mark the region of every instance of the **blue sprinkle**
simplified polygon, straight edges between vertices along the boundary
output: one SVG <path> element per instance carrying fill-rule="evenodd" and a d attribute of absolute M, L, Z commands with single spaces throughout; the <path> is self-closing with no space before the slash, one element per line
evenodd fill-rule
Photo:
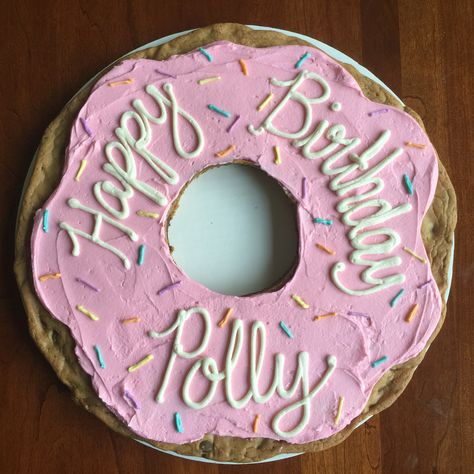
<path fill-rule="evenodd" d="M 227 112 L 212 104 L 209 104 L 208 107 L 211 110 L 222 115 L 227 118 L 231 117 L 231 113 Z"/>
<path fill-rule="evenodd" d="M 412 183 L 410 179 L 407 174 L 404 174 L 403 177 L 405 185 L 407 189 L 409 195 L 413 195 L 414 192 Z"/>
<path fill-rule="evenodd" d="M 329 219 L 315 218 L 313 218 L 313 222 L 316 223 L 325 225 L 329 226 L 333 224 L 333 221 Z"/>
<path fill-rule="evenodd" d="M 96 352 L 100 367 L 104 369 L 106 368 L 100 348 L 96 345 L 94 345 L 94 348 L 95 352 Z"/>
<path fill-rule="evenodd" d="M 306 52 L 298 61 L 295 65 L 295 68 L 298 69 L 303 65 L 303 63 L 312 55 L 308 52 Z"/>
<path fill-rule="evenodd" d="M 43 221 L 42 228 L 45 233 L 47 233 L 49 229 L 48 219 L 49 217 L 49 210 L 47 209 L 45 209 L 43 213 Z"/>
<path fill-rule="evenodd" d="M 384 356 L 372 362 L 371 363 L 372 368 L 375 368 L 388 360 L 388 357 L 386 356 Z"/>
<path fill-rule="evenodd" d="M 283 321 L 279 321 L 281 322 L 279 324 L 281 328 L 286 334 L 289 338 L 293 338 L 293 334 Z"/>
<path fill-rule="evenodd" d="M 138 253 L 138 259 L 137 264 L 141 266 L 142 265 L 144 261 L 145 249 L 145 245 L 143 244 L 141 245 L 140 245 Z"/>
<path fill-rule="evenodd" d="M 205 49 L 201 47 L 200 46 L 199 51 L 209 60 L 207 61 L 212 62 L 213 60 L 213 58 L 211 54 Z"/>
<path fill-rule="evenodd" d="M 393 307 L 394 307 L 398 300 L 404 292 L 404 290 L 403 288 L 399 290 L 399 291 L 395 296 L 390 302 L 390 306 Z"/>
<path fill-rule="evenodd" d="M 183 431 L 183 427 L 182 420 L 181 416 L 179 412 L 175 412 L 174 417 L 174 418 L 176 429 L 179 433 L 182 433 Z"/>

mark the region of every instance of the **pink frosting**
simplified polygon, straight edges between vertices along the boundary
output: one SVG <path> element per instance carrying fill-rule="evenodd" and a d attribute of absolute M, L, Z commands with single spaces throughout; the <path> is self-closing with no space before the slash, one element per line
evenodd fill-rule
<path fill-rule="evenodd" d="M 354 79 L 332 59 L 313 48 L 290 46 L 255 49 L 221 41 L 207 47 L 212 63 L 199 50 L 160 62 L 149 60 L 125 60 L 98 81 L 72 127 L 61 183 L 35 217 L 32 239 L 32 265 L 37 294 L 47 310 L 69 328 L 76 343 L 76 353 L 82 367 L 91 377 L 95 390 L 108 407 L 138 435 L 163 442 L 182 443 L 198 439 L 205 434 L 281 439 L 272 428 L 272 420 L 277 412 L 302 396 L 299 392 L 289 401 L 276 395 L 262 405 L 251 400 L 242 410 L 227 404 L 222 381 L 210 405 L 198 410 L 187 407 L 181 395 L 182 384 L 194 360 L 177 359 L 163 405 L 154 401 L 171 353 L 174 333 L 161 339 L 148 338 L 148 330 L 163 331 L 176 320 L 177 311 L 195 306 L 207 308 L 212 318 L 212 334 L 204 355 L 213 357 L 222 371 L 232 322 L 221 328 L 216 327 L 228 307 L 234 308 L 233 318 L 242 318 L 244 327 L 243 351 L 232 378 L 235 395 L 242 396 L 249 388 L 249 335 L 252 322 L 261 321 L 267 329 L 267 349 L 259 384 L 263 392 L 272 380 L 275 353 L 285 354 L 285 384 L 292 382 L 299 352 L 309 352 L 310 387 L 314 386 L 327 368 L 327 355 L 337 356 L 337 368 L 311 403 L 311 417 L 305 429 L 287 441 L 300 444 L 328 437 L 341 430 L 361 413 L 375 384 L 387 370 L 419 354 L 440 320 L 441 299 L 435 282 L 417 288 L 432 278 L 431 269 L 402 250 L 404 245 L 426 258 L 420 231 L 421 221 L 432 199 L 437 181 L 437 161 L 428 137 L 411 117 L 395 108 L 371 117 L 368 113 L 384 107 L 365 99 Z M 123 112 L 132 109 L 132 101 L 140 98 L 152 114 L 160 115 L 144 88 L 153 83 L 160 91 L 165 82 L 171 83 L 179 105 L 196 119 L 204 132 L 205 147 L 196 159 L 183 159 L 176 153 L 172 139 L 169 107 L 165 125 L 151 124 L 153 138 L 148 148 L 176 170 L 180 177 L 178 185 L 167 185 L 140 156 L 134 155 L 139 179 L 161 191 L 171 203 L 188 180 L 205 167 L 244 158 L 250 160 L 283 185 L 297 200 L 300 244 L 298 267 L 289 282 L 277 291 L 246 297 L 220 296 L 191 280 L 174 264 L 165 237 L 165 224 L 170 205 L 159 207 L 137 190 L 129 200 L 130 216 L 122 221 L 139 235 L 135 243 L 111 225 L 102 224 L 101 238 L 125 252 L 132 264 L 128 271 L 116 255 L 79 236 L 80 256 L 73 256 L 71 238 L 58 226 L 62 222 L 91 233 L 94 219 L 87 213 L 67 206 L 68 198 L 78 198 L 82 204 L 106 213 L 91 192 L 96 181 L 116 181 L 103 171 L 105 144 L 117 139 L 114 133 Z M 329 178 L 321 172 L 321 161 L 306 159 L 290 140 L 266 133 L 254 137 L 247 129 L 248 124 L 259 126 L 289 89 L 270 85 L 269 79 L 291 80 L 304 68 L 325 78 L 331 89 L 330 99 L 313 107 L 313 126 L 323 119 L 346 126 L 348 136 L 361 137 L 360 151 L 368 147 L 384 129 L 392 134 L 381 158 L 396 147 L 403 147 L 405 152 L 377 175 L 386 183 L 381 196 L 394 206 L 409 201 L 414 209 L 383 224 L 398 232 L 402 242 L 390 256 L 401 256 L 402 264 L 394 270 L 407 276 L 405 282 L 369 296 L 350 296 L 336 288 L 330 277 L 330 268 L 338 261 L 345 262 L 344 283 L 352 288 L 368 287 L 359 279 L 362 267 L 350 264 L 351 243 L 336 207 L 342 198 L 328 188 Z M 185 328 L 184 347 L 190 351 L 202 338 L 202 325 L 198 317 L 192 317 Z M 279 128 L 297 131 L 303 118 L 301 107 L 295 106 L 277 120 Z M 179 125 L 185 150 L 193 149 L 197 139 L 183 120 Z M 193 384 L 194 399 L 200 399 L 209 385 L 198 375 Z M 155 359 L 130 374 L 127 368 L 152 353 Z M 96 322 L 77 311 L 76 305 L 83 306 L 101 318 Z M 162 215 L 156 220 L 135 215 L 140 208 Z M 235 144 L 234 152 L 216 162 L 215 153 Z M 420 310 L 409 324 L 405 321 L 406 313 L 417 302 Z M 260 113 L 256 108 L 271 90 L 275 97 Z M 412 196 L 407 193 L 402 177 L 408 173 L 415 189 Z M 233 114 L 229 119 L 207 108 L 211 103 Z M 300 419 L 297 411 L 281 425 L 288 430 Z M 300 295 L 311 307 L 304 311 L 290 295 Z M 219 75 L 222 79 L 205 85 L 196 84 L 198 79 Z M 60 272 L 62 278 L 39 282 L 40 275 Z M 73 180 L 82 159 L 88 163 L 79 181 Z M 333 220 L 331 227 L 313 223 L 312 216 Z M 146 244 L 144 263 L 137 266 L 138 247 Z M 279 145 L 283 162 L 275 166 L 273 146 Z M 43 209 L 49 210 L 49 232 L 43 232 Z M 338 425 L 334 422 L 340 396 L 345 397 Z M 184 431 L 177 432 L 173 415 L 180 412 Z M 312 55 L 299 70 L 295 64 L 306 51 Z M 338 316 L 312 321 L 315 315 L 336 311 Z M 389 303 L 402 286 L 405 292 L 393 308 Z M 159 289 L 179 280 L 181 284 L 158 296 Z M 318 242 L 337 252 L 335 257 L 315 247 Z M 131 78 L 134 82 L 109 88 L 108 83 Z M 106 367 L 101 369 L 94 347 L 99 346 Z M 278 324 L 284 320 L 294 338 L 287 337 Z M 244 57 L 250 74 L 243 75 L 238 61 Z M 140 323 L 122 324 L 120 320 L 138 315 Z M 372 368 L 370 363 L 387 355 L 387 362 Z M 427 145 L 424 149 L 404 146 L 406 141 Z M 261 415 L 257 434 L 252 426 L 256 413 Z M 302 177 L 307 177 L 307 194 L 302 198 Z M 226 131 L 238 113 L 240 119 L 230 132 Z M 333 112 L 331 103 L 339 102 L 343 109 Z M 93 136 L 88 135 L 80 118 L 85 120 Z M 99 293 L 79 281 L 77 277 L 97 288 Z M 118 201 L 107 198 L 119 210 Z"/>

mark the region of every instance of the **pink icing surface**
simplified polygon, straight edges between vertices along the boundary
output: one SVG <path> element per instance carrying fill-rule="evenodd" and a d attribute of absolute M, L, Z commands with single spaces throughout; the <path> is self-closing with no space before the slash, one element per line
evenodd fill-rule
<path fill-rule="evenodd" d="M 174 333 L 162 339 L 150 339 L 148 330 L 163 331 L 174 322 L 178 310 L 198 306 L 206 308 L 212 317 L 212 333 L 204 355 L 213 357 L 222 371 L 232 323 L 218 329 L 217 324 L 227 308 L 234 307 L 233 317 L 244 320 L 244 348 L 232 377 L 235 396 L 241 396 L 249 389 L 249 338 L 251 322 L 261 321 L 267 329 L 267 346 L 260 384 L 262 391 L 272 382 L 275 353 L 285 354 L 285 386 L 293 380 L 299 351 L 309 352 L 309 387 L 314 387 L 326 369 L 327 355 L 337 356 L 337 367 L 327 383 L 312 400 L 310 420 L 305 429 L 287 441 L 299 444 L 325 438 L 341 430 L 361 413 L 377 380 L 391 367 L 412 358 L 422 350 L 440 319 L 441 298 L 434 282 L 418 290 L 418 286 L 432 278 L 430 268 L 401 250 L 404 245 L 427 257 L 420 235 L 421 220 L 433 197 L 437 176 L 436 158 L 428 137 L 411 117 L 396 109 L 372 117 L 367 114 L 382 107 L 365 99 L 354 79 L 332 59 L 312 48 L 292 46 L 255 49 L 220 41 L 206 48 L 213 56 L 212 63 L 197 51 L 161 62 L 149 60 L 126 60 L 99 79 L 72 128 L 62 181 L 43 207 L 49 209 L 49 232 L 42 231 L 42 211 L 37 213 L 32 238 L 32 264 L 37 293 L 47 309 L 69 328 L 76 342 L 76 354 L 101 399 L 139 436 L 175 444 L 195 440 L 207 433 L 230 436 L 280 438 L 272 429 L 271 420 L 279 410 L 301 397 L 299 392 L 289 401 L 275 395 L 263 405 L 250 401 L 243 409 L 234 409 L 227 403 L 222 381 L 210 405 L 199 410 L 191 409 L 182 401 L 181 386 L 194 360 L 177 359 L 162 405 L 155 401 L 172 348 Z M 61 221 L 91 233 L 94 219 L 87 213 L 68 207 L 67 200 L 73 196 L 87 206 L 105 212 L 91 192 L 96 181 L 115 179 L 103 171 L 105 144 L 116 139 L 114 133 L 122 113 L 132 109 L 132 101 L 140 98 L 153 115 L 160 112 L 143 88 L 152 83 L 160 90 L 165 81 L 171 83 L 179 105 L 196 119 L 204 133 L 205 145 L 201 154 L 195 159 L 181 159 L 173 147 L 169 109 L 165 125 L 151 124 L 153 138 L 148 147 L 178 172 L 180 179 L 178 185 L 168 185 L 136 154 L 137 178 L 163 192 L 171 203 L 185 183 L 204 167 L 217 164 L 214 154 L 234 143 L 236 150 L 218 162 L 230 162 L 240 157 L 250 160 L 285 186 L 298 202 L 300 253 L 298 267 L 289 282 L 278 291 L 246 297 L 222 296 L 190 280 L 172 261 L 165 237 L 164 225 L 169 206 L 159 207 L 137 190 L 129 201 L 131 215 L 122 222 L 140 235 L 135 243 L 111 225 L 102 224 L 101 238 L 125 252 L 132 264 L 128 271 L 114 254 L 80 237 L 80 256 L 71 256 L 72 245 L 67 233 L 58 226 Z M 307 159 L 286 139 L 266 133 L 256 137 L 247 131 L 247 124 L 259 125 L 286 93 L 288 88 L 271 86 L 268 79 L 291 80 L 299 73 L 294 64 L 307 50 L 312 54 L 302 67 L 323 76 L 332 90 L 328 101 L 314 106 L 313 126 L 325 117 L 330 123 L 343 123 L 350 136 L 361 137 L 360 151 L 372 143 L 383 130 L 391 129 L 388 151 L 404 145 L 406 141 L 426 144 L 426 149 L 408 148 L 378 175 L 386 182 L 381 196 L 394 205 L 409 201 L 414 209 L 383 224 L 399 233 L 402 242 L 391 255 L 401 256 L 402 264 L 395 271 L 406 275 L 406 282 L 368 296 L 350 296 L 337 289 L 330 279 L 330 268 L 338 261 L 345 262 L 344 283 L 352 288 L 366 288 L 359 275 L 362 267 L 350 264 L 351 243 L 335 205 L 342 199 L 328 188 L 329 178 L 321 172 L 321 161 Z M 196 347 L 202 335 L 202 322 L 195 316 L 187 323 L 182 342 L 187 351 Z M 301 107 L 293 104 L 277 124 L 284 130 L 298 130 L 303 118 Z M 184 149 L 193 149 L 196 141 L 187 124 L 179 123 Z M 208 385 L 200 376 L 193 383 L 194 400 L 202 398 Z M 155 359 L 132 373 L 126 369 L 151 353 Z M 271 104 L 260 113 L 255 109 L 271 90 L 275 94 Z M 160 213 L 159 221 L 135 215 L 139 208 Z M 409 197 L 401 180 L 406 172 L 413 182 L 414 194 Z M 75 309 L 79 303 L 101 318 L 95 322 Z M 305 311 L 290 298 L 293 293 L 300 295 L 311 307 Z M 415 302 L 421 309 L 410 323 L 405 322 L 406 314 Z M 229 119 L 207 109 L 211 103 L 233 114 Z M 79 182 L 73 180 L 82 159 L 89 161 Z M 312 215 L 334 220 L 331 226 L 313 224 Z M 281 425 L 289 430 L 299 419 L 298 410 Z M 39 276 L 60 271 L 61 279 L 39 282 Z M 219 74 L 221 80 L 202 86 L 196 80 Z M 282 165 L 274 165 L 273 146 L 281 147 Z M 137 265 L 138 246 L 147 245 L 143 265 Z M 340 395 L 345 399 L 338 425 L 334 421 Z M 181 413 L 183 433 L 176 431 L 173 413 Z M 314 247 L 317 242 L 337 251 L 334 257 Z M 314 315 L 337 311 L 337 316 L 313 322 Z M 182 284 L 158 296 L 158 290 L 180 279 Z M 388 304 L 402 286 L 405 292 L 393 308 Z M 93 346 L 100 347 L 106 367 L 101 369 Z M 282 319 L 294 334 L 291 340 L 278 326 Z M 132 84 L 109 87 L 106 83 L 133 78 Z M 251 429 L 256 413 L 262 415 L 257 435 Z M 238 60 L 245 58 L 250 76 L 243 76 Z M 121 324 L 121 319 L 140 316 L 141 323 Z M 242 117 L 229 134 L 226 130 L 238 113 Z M 387 362 L 373 368 L 370 363 L 386 355 Z M 93 134 L 90 138 L 78 118 L 85 119 Z M 342 103 L 342 110 L 336 113 L 329 106 L 335 101 Z M 77 281 L 78 277 L 98 288 L 98 293 Z M 307 178 L 307 193 L 302 199 L 302 177 Z M 124 395 L 124 391 L 132 395 L 138 409 Z M 366 313 L 368 317 L 348 314 L 352 311 Z M 119 209 L 117 201 L 109 198 L 110 204 Z M 157 71 L 173 74 L 176 78 L 166 77 Z"/>

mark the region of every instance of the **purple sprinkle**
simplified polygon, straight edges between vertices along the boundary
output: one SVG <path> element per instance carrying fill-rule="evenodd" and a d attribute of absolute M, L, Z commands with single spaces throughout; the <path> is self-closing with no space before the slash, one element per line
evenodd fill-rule
<path fill-rule="evenodd" d="M 427 281 L 419 286 L 418 285 L 418 289 L 421 289 L 425 287 L 430 284 L 432 280 L 431 279 Z"/>
<path fill-rule="evenodd" d="M 368 317 L 366 318 L 370 317 L 369 314 L 362 312 L 353 311 L 349 311 L 348 314 L 349 316 L 353 316 Z"/>
<path fill-rule="evenodd" d="M 155 69 L 155 73 L 156 72 L 159 74 L 163 75 L 163 76 L 172 78 L 177 79 L 177 76 L 172 74 L 168 73 Z"/>
<path fill-rule="evenodd" d="M 303 176 L 302 183 L 302 198 L 304 199 L 306 197 L 307 191 L 307 179 L 304 177 Z"/>
<path fill-rule="evenodd" d="M 389 109 L 387 108 L 382 108 L 384 109 L 379 109 L 368 113 L 369 116 L 372 116 L 389 112 Z"/>
<path fill-rule="evenodd" d="M 76 277 L 76 281 L 91 289 L 96 292 L 100 292 L 100 290 L 91 284 L 78 277 Z"/>
<path fill-rule="evenodd" d="M 139 409 L 139 405 L 138 404 L 131 394 L 126 390 L 124 390 L 123 394 L 124 398 L 128 401 L 133 408 L 137 410 Z"/>
<path fill-rule="evenodd" d="M 80 120 L 81 123 L 85 131 L 89 137 L 92 137 L 93 135 L 92 131 L 88 125 L 85 119 L 81 117 Z"/>
<path fill-rule="evenodd" d="M 157 295 L 161 295 L 167 291 L 172 289 L 181 284 L 181 281 L 178 281 L 176 282 L 164 287 L 157 292 Z"/>
<path fill-rule="evenodd" d="M 227 129 L 227 133 L 229 133 L 239 120 L 240 119 L 240 115 L 237 115 L 235 119 Z"/>

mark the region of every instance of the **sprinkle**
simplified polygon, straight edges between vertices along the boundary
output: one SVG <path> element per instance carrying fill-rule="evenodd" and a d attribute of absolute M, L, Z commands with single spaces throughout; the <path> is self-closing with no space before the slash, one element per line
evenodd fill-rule
<path fill-rule="evenodd" d="M 93 136 L 93 132 L 92 131 L 88 125 L 85 119 L 81 117 L 80 120 L 82 126 L 84 130 L 90 138 L 91 137 Z"/>
<path fill-rule="evenodd" d="M 129 79 L 118 81 L 110 82 L 107 84 L 111 87 L 122 85 L 125 85 L 130 84 L 134 82 L 134 79 L 130 78 Z"/>
<path fill-rule="evenodd" d="M 410 310 L 407 314 L 405 320 L 406 322 L 410 322 L 417 313 L 419 306 L 418 304 L 414 304 Z"/>
<path fill-rule="evenodd" d="M 230 146 L 223 150 L 219 152 L 215 153 L 215 157 L 222 158 L 226 156 L 237 148 L 236 147 L 235 145 L 230 145 Z"/>
<path fill-rule="evenodd" d="M 344 398 L 345 397 L 341 396 L 339 398 L 337 411 L 336 414 L 334 422 L 335 425 L 338 425 L 340 421 L 342 410 L 342 409 L 344 402 Z"/>
<path fill-rule="evenodd" d="M 309 52 L 306 52 L 297 62 L 295 65 L 295 68 L 298 69 L 302 66 L 305 61 L 311 56 Z"/>
<path fill-rule="evenodd" d="M 355 311 L 349 311 L 347 314 L 350 316 L 367 317 L 367 318 L 370 317 L 368 313 Z"/>
<path fill-rule="evenodd" d="M 100 290 L 91 284 L 78 277 L 76 277 L 76 281 L 82 284 L 87 287 L 96 292 L 100 292 Z"/>
<path fill-rule="evenodd" d="M 293 338 L 293 334 L 283 321 L 279 321 L 281 322 L 279 324 L 281 328 L 286 334 L 289 338 Z"/>
<path fill-rule="evenodd" d="M 222 115 L 227 118 L 231 117 L 231 113 L 227 112 L 228 111 L 223 110 L 216 106 L 212 104 L 208 104 L 208 108 L 213 111 Z"/>
<path fill-rule="evenodd" d="M 418 289 L 421 289 L 427 286 L 431 283 L 432 280 L 430 279 L 428 280 L 424 283 L 419 286 L 418 285 Z"/>
<path fill-rule="evenodd" d="M 248 76 L 249 75 L 248 70 L 247 64 L 246 63 L 243 59 L 239 59 L 239 63 L 241 68 L 242 73 L 246 76 Z"/>
<path fill-rule="evenodd" d="M 371 363 L 372 368 L 376 368 L 379 364 L 380 365 L 388 360 L 388 357 L 386 356 L 382 356 L 382 357 L 376 360 Z"/>
<path fill-rule="evenodd" d="M 196 82 L 200 85 L 204 85 L 209 83 L 212 82 L 220 80 L 222 78 L 219 76 L 212 76 L 212 77 L 201 79 Z"/>
<path fill-rule="evenodd" d="M 128 367 L 127 371 L 131 373 L 140 368 L 155 358 L 154 357 L 152 354 L 150 354 L 148 355 L 135 364 L 129 367 Z"/>
<path fill-rule="evenodd" d="M 237 117 L 235 119 L 227 129 L 227 133 L 229 133 L 233 128 L 239 120 L 240 119 L 240 115 L 237 115 Z"/>
<path fill-rule="evenodd" d="M 412 147 L 422 149 L 424 149 L 428 146 L 425 144 L 421 144 L 415 143 L 408 141 L 409 142 L 405 142 L 405 145 L 409 147 Z"/>
<path fill-rule="evenodd" d="M 138 404 L 131 394 L 126 390 L 124 390 L 123 395 L 124 397 L 130 404 L 134 409 L 139 409 L 139 405 Z"/>
<path fill-rule="evenodd" d="M 219 328 L 223 328 L 225 326 L 233 312 L 233 308 L 231 307 L 232 308 L 228 308 L 223 317 L 218 323 L 217 325 Z"/>
<path fill-rule="evenodd" d="M 177 76 L 172 74 L 161 71 L 162 70 L 155 69 L 155 73 L 156 71 L 157 73 L 166 77 L 168 77 L 176 79 L 177 77 Z"/>
<path fill-rule="evenodd" d="M 48 224 L 49 216 L 49 210 L 47 209 L 45 209 L 43 213 L 43 221 L 42 228 L 45 233 L 47 233 L 49 228 L 49 222 Z"/>
<path fill-rule="evenodd" d="M 129 318 L 121 320 L 121 322 L 122 324 L 137 323 L 141 322 L 141 319 L 138 317 L 131 317 L 133 318 Z"/>
<path fill-rule="evenodd" d="M 304 177 L 303 176 L 302 183 L 302 198 L 304 199 L 306 197 L 307 191 L 307 179 Z"/>
<path fill-rule="evenodd" d="M 51 274 L 46 274 L 42 275 L 39 277 L 39 281 L 43 282 L 52 279 L 60 279 L 61 277 L 61 273 L 49 273 Z"/>
<path fill-rule="evenodd" d="M 411 181 L 407 174 L 404 174 L 403 176 L 405 187 L 406 185 L 407 190 L 409 195 L 413 195 L 413 186 Z"/>
<path fill-rule="evenodd" d="M 313 223 L 323 224 L 324 225 L 329 226 L 333 224 L 333 221 L 329 219 L 317 218 L 313 218 Z"/>
<path fill-rule="evenodd" d="M 94 348 L 95 352 L 96 352 L 100 367 L 104 369 L 106 368 L 100 348 L 96 345 L 94 345 Z"/>
<path fill-rule="evenodd" d="M 259 422 L 260 424 L 261 415 L 259 414 L 257 414 L 253 422 L 253 432 L 256 433 L 258 432 Z"/>
<path fill-rule="evenodd" d="M 137 262 L 140 267 L 142 265 L 144 261 L 145 249 L 146 248 L 144 244 L 143 244 L 139 246 Z"/>
<path fill-rule="evenodd" d="M 154 219 L 158 219 L 160 216 L 160 214 L 154 212 L 142 210 L 138 210 L 135 214 L 141 217 L 145 217 Z"/>
<path fill-rule="evenodd" d="M 164 287 L 157 292 L 157 295 L 161 295 L 167 291 L 168 291 L 174 288 L 179 285 L 180 285 L 181 281 L 178 281 Z"/>
<path fill-rule="evenodd" d="M 212 62 L 213 58 L 211 54 L 205 49 L 201 47 L 197 49 L 200 51 L 198 52 L 200 52 L 206 57 L 209 62 Z"/>
<path fill-rule="evenodd" d="M 280 165 L 281 163 L 281 158 L 279 146 L 275 146 L 273 147 L 274 151 L 274 162 L 276 165 Z"/>
<path fill-rule="evenodd" d="M 403 250 L 408 253 L 414 257 L 422 263 L 425 264 L 427 263 L 426 259 L 425 259 L 417 254 L 412 250 L 409 248 L 405 246 L 404 245 Z"/>
<path fill-rule="evenodd" d="M 333 312 L 329 313 L 323 314 L 322 315 L 318 315 L 313 318 L 313 321 L 317 321 L 317 320 L 329 317 L 332 317 L 337 315 L 337 313 Z"/>
<path fill-rule="evenodd" d="M 175 426 L 178 433 L 182 433 L 183 431 L 183 427 L 182 420 L 181 416 L 179 412 L 175 412 L 174 417 Z"/>
<path fill-rule="evenodd" d="M 90 319 L 94 321 L 98 321 L 99 319 L 96 315 L 88 310 L 83 306 L 81 305 L 77 305 L 76 308 L 79 311 L 90 318 Z"/>
<path fill-rule="evenodd" d="M 78 182 L 79 181 L 81 176 L 87 165 L 87 160 L 83 159 L 80 164 L 79 168 L 74 179 Z"/>
<path fill-rule="evenodd" d="M 373 116 L 389 112 L 389 109 L 387 108 L 382 108 L 384 109 L 379 109 L 368 113 L 369 116 Z"/>
<path fill-rule="evenodd" d="M 269 103 L 272 99 L 273 97 L 273 93 L 270 92 L 264 100 L 258 105 L 257 110 L 258 111 L 260 111 L 264 109 Z"/>
<path fill-rule="evenodd" d="M 293 294 L 292 297 L 293 300 L 300 306 L 304 309 L 308 309 L 310 306 L 299 296 L 295 294 Z"/>
<path fill-rule="evenodd" d="M 331 255 L 336 255 L 336 252 L 333 250 L 319 243 L 315 243 L 316 247 L 326 252 Z"/>
<path fill-rule="evenodd" d="M 403 288 L 399 290 L 399 291 L 395 296 L 390 302 L 390 306 L 393 307 L 395 306 L 398 300 L 404 292 L 404 290 Z"/>

